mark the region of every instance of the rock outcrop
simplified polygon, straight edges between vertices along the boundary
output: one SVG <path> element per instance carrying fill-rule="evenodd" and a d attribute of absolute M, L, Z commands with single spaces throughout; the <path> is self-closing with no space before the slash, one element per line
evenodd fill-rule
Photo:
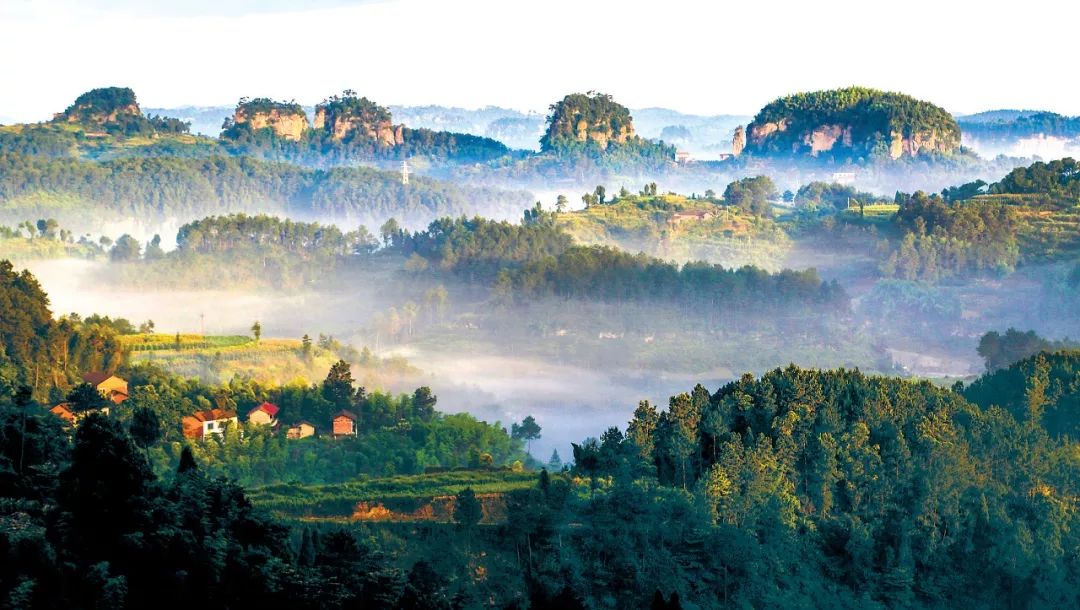
<path fill-rule="evenodd" d="M 632 118 L 627 108 L 617 103 L 608 95 L 591 92 L 587 94 L 570 94 L 552 106 L 547 130 L 541 140 L 542 151 L 554 150 L 575 144 L 593 144 L 603 150 L 612 145 L 619 145 L 638 140 L 634 130 Z"/>
<path fill-rule="evenodd" d="M 132 119 L 142 119 L 142 113 L 138 105 L 135 94 L 132 89 L 124 87 L 107 87 L 92 90 L 82 94 L 68 108 L 54 116 L 54 120 L 71 123 L 77 123 L 87 126 L 105 127 L 120 124 Z"/>
<path fill-rule="evenodd" d="M 827 158 L 853 161 L 888 158 L 894 160 L 932 154 L 952 154 L 958 150 L 960 143 L 960 130 L 954 118 L 941 108 L 905 95 L 860 88 L 837 90 L 794 95 L 779 99 L 762 109 L 749 126 L 746 152 L 760 156 Z"/>
<path fill-rule="evenodd" d="M 364 138 L 376 141 L 379 145 L 388 147 L 401 145 L 404 141 L 404 126 L 392 124 L 392 116 L 389 110 L 378 105 L 365 97 L 357 97 L 352 91 L 347 91 L 341 96 L 334 96 L 316 106 L 313 126 L 316 131 L 325 132 L 333 141 L 341 141 L 352 138 Z"/>
<path fill-rule="evenodd" d="M 238 105 L 231 120 L 234 126 L 243 126 L 248 128 L 252 131 L 258 131 L 269 128 L 278 136 L 286 140 L 297 141 L 303 138 L 309 127 L 307 117 L 300 105 L 293 102 L 287 103 L 279 102 L 265 98 L 258 98 L 253 100 L 242 99 Z"/>

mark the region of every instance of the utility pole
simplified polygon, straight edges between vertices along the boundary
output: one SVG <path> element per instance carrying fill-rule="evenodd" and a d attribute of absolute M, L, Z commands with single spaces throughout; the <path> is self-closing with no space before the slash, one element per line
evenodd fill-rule
<path fill-rule="evenodd" d="M 205 327 L 204 320 L 205 322 L 205 317 L 204 313 L 200 313 L 199 315 L 200 319 L 200 334 L 201 336 L 205 336 Z"/>

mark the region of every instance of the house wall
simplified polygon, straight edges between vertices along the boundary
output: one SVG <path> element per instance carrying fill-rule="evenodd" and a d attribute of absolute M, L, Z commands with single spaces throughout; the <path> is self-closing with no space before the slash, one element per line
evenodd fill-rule
<path fill-rule="evenodd" d="M 356 431 L 355 426 L 355 422 L 345 417 L 338 417 L 333 420 L 333 435 L 355 435 Z"/>
<path fill-rule="evenodd" d="M 110 397 L 113 392 L 118 391 L 124 394 L 128 394 L 128 385 L 126 381 L 116 376 L 112 376 L 100 383 L 97 387 L 98 391 L 102 393 L 105 397 Z"/>
<path fill-rule="evenodd" d="M 267 412 L 260 410 L 252 412 L 249 416 L 249 423 L 264 425 L 269 425 L 273 423 L 273 419 Z"/>
<path fill-rule="evenodd" d="M 301 424 L 291 427 L 287 432 L 287 438 L 294 439 L 300 439 L 314 436 L 315 430 L 313 426 L 306 424 Z"/>

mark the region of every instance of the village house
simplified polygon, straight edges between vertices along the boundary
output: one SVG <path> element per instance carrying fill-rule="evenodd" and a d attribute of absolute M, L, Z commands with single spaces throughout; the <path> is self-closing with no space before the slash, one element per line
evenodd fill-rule
<path fill-rule="evenodd" d="M 57 416 L 70 426 L 75 427 L 79 425 L 83 419 L 93 413 L 99 413 L 106 416 L 110 415 L 110 410 L 107 406 L 100 409 L 96 409 L 82 412 L 77 412 L 71 409 L 71 405 L 66 402 L 58 404 L 50 409 L 50 412 Z"/>
<path fill-rule="evenodd" d="M 79 420 L 71 409 L 68 403 L 60 403 L 49 410 L 52 413 L 67 423 L 68 425 L 75 426 Z"/>
<path fill-rule="evenodd" d="M 277 428 L 279 421 L 275 418 L 279 411 L 279 407 L 269 402 L 265 402 L 254 408 L 247 413 L 247 419 L 250 424 L 255 424 L 269 426 L 273 428 Z"/>
<path fill-rule="evenodd" d="M 88 372 L 82 376 L 82 380 L 96 389 L 101 395 L 115 404 L 119 404 L 128 398 L 128 385 L 127 381 L 114 375 L 107 373 L 98 371 L 96 372 Z"/>
<path fill-rule="evenodd" d="M 286 439 L 300 439 L 314 436 L 316 432 L 316 428 L 312 423 L 305 421 L 301 421 L 287 428 L 286 435 Z"/>
<path fill-rule="evenodd" d="M 358 417 L 353 413 L 343 409 L 332 417 L 332 435 L 336 438 L 346 436 L 357 436 L 357 423 Z"/>
<path fill-rule="evenodd" d="M 200 440 L 205 438 L 209 435 L 222 435 L 227 424 L 238 425 L 238 418 L 235 412 L 215 408 L 208 410 L 198 411 L 189 416 L 183 417 L 181 421 L 184 437 L 194 440 Z"/>

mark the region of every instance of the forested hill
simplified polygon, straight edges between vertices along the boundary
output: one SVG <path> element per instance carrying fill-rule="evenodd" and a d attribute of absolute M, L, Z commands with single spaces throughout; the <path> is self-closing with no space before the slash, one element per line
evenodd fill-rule
<path fill-rule="evenodd" d="M 1054 437 L 1080 438 L 1080 351 L 1060 351 L 1031 356 L 980 378 L 964 389 L 963 394 L 969 400 L 985 408 L 996 406 L 1004 408 L 1018 421 L 1032 421 L 1042 426 Z"/>
<path fill-rule="evenodd" d="M 957 119 L 965 137 L 994 141 L 1005 141 L 1040 136 L 1067 138 L 1080 138 L 1080 117 L 1070 117 L 1047 111 L 992 111 L 981 115 L 964 116 Z"/>
<path fill-rule="evenodd" d="M 582 502 L 535 508 L 519 522 L 518 549 L 545 549 L 528 560 L 547 582 L 568 582 L 560 574 L 583 573 L 578 594 L 588 607 L 611 594 L 622 607 L 642 607 L 655 592 L 676 593 L 685 608 L 756 607 L 803 608 L 1077 607 L 1080 539 L 1075 442 L 1052 440 L 1038 424 L 1016 419 L 1002 409 L 979 409 L 955 392 L 926 383 L 867 376 L 853 370 L 814 371 L 788 367 L 757 378 L 748 375 L 713 392 L 699 385 L 691 392 L 672 397 L 664 413 L 643 401 L 625 431 L 615 427 L 574 447 L 575 473 L 588 478 L 595 495 Z M 582 524 L 561 547 L 549 525 L 568 518 Z"/>
<path fill-rule="evenodd" d="M 23 387 L 29 388 L 34 398 L 44 401 L 49 397 L 49 387 L 66 387 L 83 372 L 94 370 L 114 370 L 122 364 L 122 348 L 113 331 L 106 325 L 85 322 L 76 318 L 53 319 L 48 298 L 32 274 L 26 271 L 17 272 L 9 261 L 0 260 L 0 372 L 0 395 Z"/>
<path fill-rule="evenodd" d="M 302 107 L 294 102 L 286 103 L 263 98 L 240 100 L 232 117 L 226 120 L 221 136 L 222 143 L 233 153 L 297 162 L 322 167 L 351 164 L 360 161 L 397 161 L 422 157 L 435 164 L 465 164 L 486 162 L 506 156 L 511 152 L 504 144 L 486 137 L 426 129 L 413 129 L 401 124 L 393 124 L 391 110 L 349 90 L 340 94 L 326 99 L 315 107 L 315 114 L 310 121 Z"/>
<path fill-rule="evenodd" d="M 748 141 L 745 152 L 756 156 L 830 159 L 843 162 L 861 162 L 953 154 L 960 147 L 960 130 L 954 118 L 940 107 L 902 94 L 857 87 L 843 89 L 795 94 L 778 99 L 762 108 L 747 128 Z"/>
<path fill-rule="evenodd" d="M 131 158 L 100 162 L 6 153 L 0 153 L 0 222 L 21 222 L 29 218 L 54 218 L 64 225 L 85 232 L 133 217 L 151 225 L 169 219 L 183 221 L 225 212 L 285 213 L 301 219 L 331 219 L 350 225 L 365 223 L 376 227 L 391 216 L 410 226 L 422 226 L 440 216 L 482 213 L 502 218 L 515 216 L 530 203 L 527 193 L 465 187 L 416 175 L 404 186 L 398 173 L 359 167 L 318 170 L 242 157 L 179 158 L 173 157 Z"/>

